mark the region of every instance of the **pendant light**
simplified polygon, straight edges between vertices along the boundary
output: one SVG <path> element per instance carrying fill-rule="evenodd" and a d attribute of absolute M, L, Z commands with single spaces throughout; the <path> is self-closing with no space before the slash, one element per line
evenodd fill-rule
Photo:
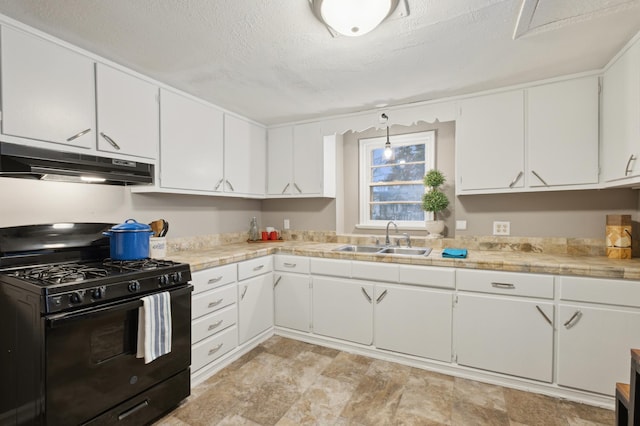
<path fill-rule="evenodd" d="M 385 20 L 398 6 L 399 0 L 311 0 L 314 13 L 318 19 L 326 25 L 332 30 L 342 35 L 353 37 L 363 35 L 373 30 Z"/>
<path fill-rule="evenodd" d="M 393 151 L 391 147 L 389 136 L 389 126 L 387 126 L 386 129 L 386 141 L 384 151 L 384 155 L 385 159 L 389 160 L 391 159 L 393 155 Z"/>

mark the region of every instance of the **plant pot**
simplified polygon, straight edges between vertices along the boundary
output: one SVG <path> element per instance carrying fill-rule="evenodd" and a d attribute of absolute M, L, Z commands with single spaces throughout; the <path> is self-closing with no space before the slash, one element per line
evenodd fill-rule
<path fill-rule="evenodd" d="M 444 220 L 425 220 L 425 226 L 428 233 L 427 238 L 434 239 L 443 238 L 442 232 L 443 232 L 445 228 L 445 224 Z"/>
<path fill-rule="evenodd" d="M 145 259 L 149 257 L 149 243 L 150 235 L 154 233 L 149 225 L 139 223 L 132 219 L 128 219 L 125 223 L 111 227 L 109 231 L 103 232 L 103 235 L 110 237 L 110 256 L 112 260 L 122 261 L 137 260 Z"/>

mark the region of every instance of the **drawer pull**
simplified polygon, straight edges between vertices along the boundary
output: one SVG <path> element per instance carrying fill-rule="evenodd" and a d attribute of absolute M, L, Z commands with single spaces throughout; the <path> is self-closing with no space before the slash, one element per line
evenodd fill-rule
<path fill-rule="evenodd" d="M 302 193 L 303 192 L 297 184 L 297 183 L 294 182 L 294 186 L 296 190 L 300 193 Z"/>
<path fill-rule="evenodd" d="M 219 345 L 214 348 L 213 348 L 208 351 L 208 355 L 210 356 L 213 355 L 222 348 L 223 344 L 224 343 L 220 343 Z"/>
<path fill-rule="evenodd" d="M 524 172 L 520 171 L 517 176 L 513 179 L 509 185 L 509 188 L 511 188 L 516 184 L 518 180 L 522 177 L 523 173 Z"/>
<path fill-rule="evenodd" d="M 361 290 L 364 296 L 365 296 L 369 303 L 373 302 L 372 301 L 372 299 L 364 288 L 365 287 L 361 287 Z"/>
<path fill-rule="evenodd" d="M 376 303 L 380 303 L 384 298 L 387 294 L 388 290 L 386 289 L 385 289 L 376 300 Z"/>
<path fill-rule="evenodd" d="M 629 175 L 633 171 L 630 167 L 631 162 L 637 159 L 633 154 L 631 154 L 626 165 L 625 170 L 625 177 Z"/>
<path fill-rule="evenodd" d="M 67 142 L 70 142 L 88 133 L 93 129 L 89 128 L 88 128 L 66 139 Z"/>
<path fill-rule="evenodd" d="M 119 150 L 121 149 L 119 145 L 110 137 L 104 133 L 102 132 L 100 132 L 100 136 L 102 136 L 111 146 L 117 150 Z"/>
<path fill-rule="evenodd" d="M 492 282 L 491 284 L 493 288 L 508 289 L 515 289 L 515 285 L 510 283 L 504 283 L 496 282 Z"/>
<path fill-rule="evenodd" d="M 551 320 L 546 314 L 540 307 L 541 306 L 536 305 L 536 308 L 538 311 L 549 324 L 549 325 L 553 326 L 553 324 Z"/>
<path fill-rule="evenodd" d="M 281 193 L 284 194 L 287 189 L 289 188 L 290 184 L 291 183 L 287 183 L 285 187 L 284 188 Z"/>
<path fill-rule="evenodd" d="M 244 289 L 241 295 L 241 300 L 243 300 L 245 296 L 248 289 L 248 285 L 247 287 L 245 284 Z"/>
<path fill-rule="evenodd" d="M 282 278 L 282 276 L 279 276 L 274 283 L 273 285 L 274 289 L 279 283 Z"/>
<path fill-rule="evenodd" d="M 282 265 L 285 267 L 291 268 L 295 268 L 297 264 L 295 263 L 290 263 L 286 262 Z"/>
<path fill-rule="evenodd" d="M 565 328 L 569 329 L 576 325 L 580 318 L 581 318 L 582 314 L 580 310 L 577 310 L 564 324 Z M 574 322 L 572 321 L 577 320 Z"/>
<path fill-rule="evenodd" d="M 546 186 L 549 186 L 547 182 L 537 173 L 533 170 L 530 172 Z"/>
<path fill-rule="evenodd" d="M 210 308 L 212 308 L 218 305 L 223 302 L 224 299 L 222 298 L 208 304 L 209 309 Z"/>
<path fill-rule="evenodd" d="M 217 276 L 219 277 L 212 278 L 208 280 L 208 284 L 214 284 L 222 280 L 223 276 Z"/>
<path fill-rule="evenodd" d="M 224 180 L 224 178 L 221 178 L 217 183 L 214 188 L 214 191 L 217 191 L 220 186 Z"/>
<path fill-rule="evenodd" d="M 258 271 L 264 268 L 265 265 L 263 264 L 261 265 L 259 265 L 253 268 L 253 271 Z"/>
<path fill-rule="evenodd" d="M 225 320 L 220 320 L 215 323 L 210 325 L 209 325 L 208 329 L 209 331 L 214 329 L 220 326 L 224 321 Z"/>

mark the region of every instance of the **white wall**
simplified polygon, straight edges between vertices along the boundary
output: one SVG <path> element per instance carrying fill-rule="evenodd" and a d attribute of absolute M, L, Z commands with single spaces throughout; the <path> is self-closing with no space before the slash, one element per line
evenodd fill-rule
<path fill-rule="evenodd" d="M 261 219 L 261 201 L 218 197 L 161 194 L 131 194 L 127 187 L 117 186 L 51 182 L 9 178 L 0 178 L 0 227 L 57 222 L 97 222 L 120 223 L 129 218 L 133 218 L 141 222 L 148 223 L 153 220 L 163 218 L 170 222 L 168 237 L 179 237 L 232 232 L 248 232 L 250 217 L 255 216 Z"/>

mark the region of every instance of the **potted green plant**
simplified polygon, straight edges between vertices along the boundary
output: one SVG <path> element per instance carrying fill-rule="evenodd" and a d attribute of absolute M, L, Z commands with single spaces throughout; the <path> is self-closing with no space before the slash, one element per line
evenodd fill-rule
<path fill-rule="evenodd" d="M 443 238 L 442 233 L 445 227 L 444 220 L 437 220 L 437 214 L 445 210 L 449 204 L 449 198 L 439 188 L 443 185 L 446 180 L 442 172 L 436 169 L 430 169 L 424 177 L 424 184 L 428 191 L 423 195 L 422 204 L 423 211 L 433 212 L 433 219 L 425 221 L 426 228 L 429 233 L 428 238 Z"/>

